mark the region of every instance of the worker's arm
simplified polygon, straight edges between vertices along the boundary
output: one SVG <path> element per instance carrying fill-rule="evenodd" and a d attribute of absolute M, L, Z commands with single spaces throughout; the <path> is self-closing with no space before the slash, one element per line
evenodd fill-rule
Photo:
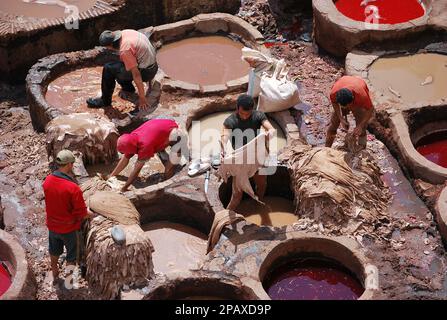
<path fill-rule="evenodd" d="M 71 214 L 74 216 L 77 221 L 81 221 L 89 217 L 89 212 L 85 203 L 82 192 L 80 188 L 76 188 L 78 189 L 73 193 L 72 192 L 71 200 L 71 204 L 72 210 Z"/>
<path fill-rule="evenodd" d="M 335 112 L 338 117 L 343 128 L 343 129 L 348 130 L 349 130 L 349 123 L 347 119 L 347 116 L 343 116 L 341 109 L 341 107 L 336 103 L 332 103 L 333 108 Z"/>
<path fill-rule="evenodd" d="M 270 149 L 270 144 L 271 138 L 273 138 L 276 132 L 276 130 L 272 125 L 269 120 L 264 120 L 262 123 L 262 127 L 263 127 L 267 134 L 266 145 L 268 153 Z"/>
<path fill-rule="evenodd" d="M 327 130 L 326 137 L 326 142 L 325 146 L 330 148 L 332 145 L 334 141 L 336 136 L 337 130 L 340 124 L 340 119 L 336 112 L 336 110 L 334 110 L 331 117 L 330 124 Z"/>
<path fill-rule="evenodd" d="M 356 124 L 356 128 L 354 130 L 354 135 L 359 136 L 365 131 L 369 121 L 371 119 L 374 112 L 374 109 L 372 108 L 368 109 L 367 109 L 363 117 L 362 121 L 358 124 Z"/>
<path fill-rule="evenodd" d="M 229 138 L 231 134 L 231 129 L 227 128 L 225 125 L 222 127 L 220 144 L 221 144 L 221 154 L 222 158 L 225 157 L 225 148 L 228 142 Z"/>
<path fill-rule="evenodd" d="M 122 188 L 121 191 L 123 192 L 127 191 L 129 187 L 138 176 L 145 163 L 144 161 L 137 161 L 132 172 L 128 178 L 125 184 Z"/>
<path fill-rule="evenodd" d="M 119 175 L 127 166 L 129 162 L 130 158 L 129 160 L 126 156 L 123 156 L 115 168 L 109 176 L 102 177 L 106 180 L 107 180 L 112 177 Z"/>
<path fill-rule="evenodd" d="M 139 100 L 139 107 L 143 110 L 147 110 L 148 106 L 145 95 L 145 91 L 143 82 L 140 71 L 139 70 L 137 66 L 136 66 L 131 69 L 131 71 L 133 78 L 138 90 Z"/>

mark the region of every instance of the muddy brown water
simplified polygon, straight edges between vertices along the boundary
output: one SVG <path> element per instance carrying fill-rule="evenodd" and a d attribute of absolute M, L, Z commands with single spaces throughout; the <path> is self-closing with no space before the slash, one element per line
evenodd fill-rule
<path fill-rule="evenodd" d="M 206 157 L 211 154 L 216 155 L 220 154 L 220 141 L 221 129 L 226 118 L 232 114 L 232 110 L 227 112 L 220 112 L 211 114 L 203 117 L 197 121 L 193 121 L 189 133 L 189 139 L 191 143 L 193 157 L 200 153 L 202 157 Z M 271 152 L 276 152 L 285 147 L 287 142 L 284 133 L 278 124 L 271 119 L 269 119 L 273 126 L 277 131 L 277 137 L 272 141 L 271 148 Z M 231 144 L 229 141 L 227 150 L 231 150 Z"/>
<path fill-rule="evenodd" d="M 380 58 L 370 66 L 368 77 L 373 86 L 386 96 L 398 100 L 400 95 L 403 102 L 410 103 L 423 102 L 427 103 L 436 101 L 447 98 L 447 55 L 436 54 L 432 53 L 418 54 L 408 56 Z"/>
<path fill-rule="evenodd" d="M 66 14 L 65 10 L 67 6 L 74 6 L 76 7 L 79 13 L 84 12 L 93 7 L 97 0 L 25 0 L 0 0 L 0 11 L 12 15 L 39 18 L 58 18 L 67 17 L 74 12 L 68 7 Z"/>
<path fill-rule="evenodd" d="M 243 44 L 232 40 L 223 36 L 207 36 L 190 38 L 171 43 L 163 46 L 157 53 L 157 59 L 161 68 L 170 78 L 200 85 L 209 85 L 224 84 L 228 81 L 237 79 L 247 75 L 249 70 L 249 66 L 245 61 L 241 60 Z"/>
<path fill-rule="evenodd" d="M 148 235 L 153 245 L 155 250 L 153 254 L 154 271 L 159 273 L 182 272 L 189 270 L 198 268 L 199 264 L 205 257 L 207 249 L 207 236 L 193 228 L 184 225 L 162 221 L 143 225 L 142 228 Z"/>
<path fill-rule="evenodd" d="M 280 227 L 290 225 L 298 221 L 298 217 L 294 214 L 295 210 L 293 201 L 280 197 L 266 196 L 263 201 L 265 205 L 260 204 L 251 198 L 243 199 L 239 206 L 237 207 L 236 211 L 246 217 L 246 220 L 259 226 L 263 225 L 276 227 Z"/>
<path fill-rule="evenodd" d="M 105 115 L 111 118 L 124 118 L 123 113 L 131 111 L 135 108 L 135 103 L 138 99 L 136 94 L 130 101 L 122 99 L 119 94 L 121 88 L 117 83 L 112 100 L 112 108 L 108 108 L 92 109 L 87 107 L 86 100 L 90 97 L 96 97 L 101 96 L 101 77 L 103 67 L 97 67 L 81 68 L 65 74 L 57 78 L 49 84 L 45 97 L 46 101 L 52 106 L 68 114 L 85 112 L 96 113 L 100 115 Z"/>

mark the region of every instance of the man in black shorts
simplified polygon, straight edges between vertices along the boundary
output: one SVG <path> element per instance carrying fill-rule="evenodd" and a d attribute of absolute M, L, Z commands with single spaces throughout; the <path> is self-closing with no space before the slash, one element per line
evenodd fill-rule
<path fill-rule="evenodd" d="M 260 111 L 254 110 L 254 101 L 252 97 L 246 94 L 241 94 L 237 100 L 237 110 L 225 120 L 223 125 L 221 139 L 221 157 L 225 158 L 225 147 L 229 139 L 231 139 L 231 143 L 234 150 L 241 148 L 253 139 L 259 134 L 259 130 L 263 127 L 269 133 L 269 137 L 273 135 L 275 130 L 265 114 Z M 256 173 L 253 177 L 256 187 L 256 194 L 261 201 L 262 201 L 266 190 L 267 182 L 266 176 Z M 237 194 L 233 193 L 229 204 L 227 207 L 228 210 L 235 210 L 241 201 L 242 199 L 243 193 L 241 192 Z"/>

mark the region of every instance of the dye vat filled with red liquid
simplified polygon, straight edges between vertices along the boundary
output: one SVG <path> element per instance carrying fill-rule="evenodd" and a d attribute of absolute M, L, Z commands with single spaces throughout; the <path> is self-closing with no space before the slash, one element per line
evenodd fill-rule
<path fill-rule="evenodd" d="M 8 290 L 11 284 L 11 278 L 9 273 L 7 269 L 6 270 L 6 265 L 1 262 L 0 263 L 0 297 Z"/>
<path fill-rule="evenodd" d="M 447 168 L 447 131 L 440 132 L 434 133 L 423 138 L 418 142 L 416 146 L 416 150 L 428 160 L 445 168 Z"/>
<path fill-rule="evenodd" d="M 335 0 L 335 4 L 338 10 L 347 17 L 357 21 L 377 24 L 395 24 L 407 22 L 422 17 L 425 13 L 425 7 L 417 0 Z"/>
<path fill-rule="evenodd" d="M 324 258 L 307 257 L 293 259 L 281 265 L 268 274 L 264 283 L 264 287 L 272 300 L 356 300 L 364 293 L 364 288 L 352 272 L 335 261 Z"/>

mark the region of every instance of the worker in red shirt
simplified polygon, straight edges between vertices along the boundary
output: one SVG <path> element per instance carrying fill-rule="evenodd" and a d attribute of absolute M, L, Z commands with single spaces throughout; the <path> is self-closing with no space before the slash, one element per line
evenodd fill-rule
<path fill-rule="evenodd" d="M 57 154 L 56 161 L 58 169 L 47 177 L 43 184 L 43 188 L 45 196 L 46 212 L 46 223 L 49 230 L 49 251 L 51 259 L 51 266 L 54 284 L 59 280 L 59 270 L 58 263 L 59 257 L 63 252 L 65 246 L 67 253 L 66 259 L 67 266 L 74 265 L 79 262 L 81 246 L 80 238 L 80 229 L 82 221 L 90 216 L 85 203 L 82 192 L 80 188 L 71 176 L 75 158 L 72 152 L 68 150 L 62 150 Z"/>
<path fill-rule="evenodd" d="M 117 150 L 124 155 L 110 175 L 103 177 L 106 180 L 121 173 L 127 166 L 130 160 L 134 155 L 138 155 L 138 160 L 135 165 L 133 170 L 121 190 L 123 192 L 127 191 L 129 187 L 138 176 L 146 161 L 152 158 L 156 153 L 165 167 L 164 175 L 166 179 L 172 177 L 179 162 L 181 155 L 187 153 L 187 145 L 188 137 L 178 126 L 174 120 L 167 118 L 156 118 L 146 122 L 129 134 L 125 134 L 120 137 L 117 142 Z M 164 150 L 171 145 L 171 155 Z M 171 156 L 174 156 L 175 162 L 171 161 Z"/>
<path fill-rule="evenodd" d="M 360 78 L 352 76 L 343 76 L 333 86 L 330 94 L 330 98 L 334 111 L 331 118 L 330 124 L 327 130 L 326 141 L 326 147 L 331 147 L 336 136 L 337 130 L 341 122 L 343 130 L 349 130 L 349 124 L 346 116 L 351 112 L 353 113 L 356 123 L 356 127 L 353 132 L 354 135 L 357 139 L 359 147 L 366 148 L 367 139 L 366 138 L 366 131 L 367 125 L 374 112 L 374 108 L 369 94 L 369 90 L 364 80 Z"/>

